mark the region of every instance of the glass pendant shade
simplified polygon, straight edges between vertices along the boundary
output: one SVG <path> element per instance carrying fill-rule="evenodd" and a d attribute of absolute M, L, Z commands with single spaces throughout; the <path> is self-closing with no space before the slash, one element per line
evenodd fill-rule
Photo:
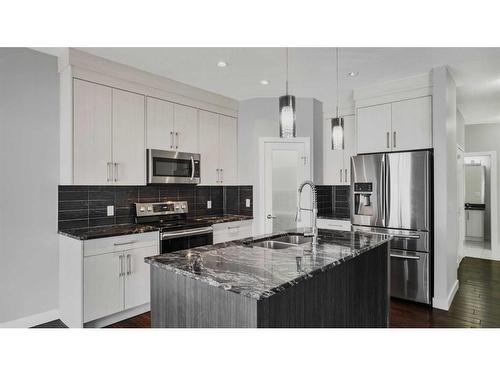
<path fill-rule="evenodd" d="M 292 138 L 296 136 L 296 132 L 295 121 L 296 114 L 295 97 L 290 95 L 286 95 L 279 98 L 279 107 L 280 129 L 280 137 L 285 138 Z"/>
<path fill-rule="evenodd" d="M 344 148 L 344 119 L 340 117 L 336 117 L 331 120 L 332 132 L 332 150 L 343 150 Z"/>

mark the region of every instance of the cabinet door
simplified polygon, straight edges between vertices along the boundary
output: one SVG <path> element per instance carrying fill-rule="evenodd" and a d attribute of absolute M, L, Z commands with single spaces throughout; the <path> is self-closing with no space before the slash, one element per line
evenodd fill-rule
<path fill-rule="evenodd" d="M 237 119 L 230 117 L 221 115 L 219 125 L 219 156 L 220 178 L 223 185 L 232 185 L 237 184 L 238 180 L 237 171 L 237 165 L 238 157 L 237 148 L 238 136 Z"/>
<path fill-rule="evenodd" d="M 112 150 L 111 146 L 112 128 L 112 88 L 76 79 L 74 83 L 74 184 L 80 185 L 102 185 L 111 183 L 111 174 Z"/>
<path fill-rule="evenodd" d="M 198 110 L 194 108 L 176 104 L 174 106 L 174 149 L 177 151 L 192 153 L 198 153 Z"/>
<path fill-rule="evenodd" d="M 332 134 L 331 119 L 327 119 L 325 122 L 324 135 L 324 148 L 325 152 L 324 167 L 324 184 L 329 185 L 337 185 L 342 183 L 343 179 L 343 168 L 344 150 L 332 150 Z"/>
<path fill-rule="evenodd" d="M 114 165 L 113 172 L 113 179 L 115 184 L 122 185 L 142 185 L 146 184 L 145 168 L 145 100 L 144 96 L 120 90 L 113 89 L 113 161 Z"/>
<path fill-rule="evenodd" d="M 344 116 L 344 150 L 343 159 L 344 175 L 343 184 L 349 185 L 351 181 L 351 165 L 350 161 L 351 157 L 356 154 L 356 149 L 355 126 L 355 115 Z"/>
<path fill-rule="evenodd" d="M 148 97 L 146 104 L 147 118 L 146 135 L 147 140 L 146 143 L 148 149 L 172 150 L 174 146 L 174 130 L 173 126 L 174 112 L 174 104 L 166 101 Z"/>
<path fill-rule="evenodd" d="M 466 235 L 475 239 L 483 239 L 484 235 L 484 211 L 478 210 L 466 210 L 467 221 L 466 224 Z"/>
<path fill-rule="evenodd" d="M 391 150 L 390 140 L 391 130 L 391 104 L 383 104 L 369 107 L 357 108 L 357 152 L 361 153 L 382 152 Z"/>
<path fill-rule="evenodd" d="M 158 250 L 157 247 L 147 247 L 126 251 L 124 252 L 125 256 L 125 268 L 126 272 L 125 283 L 125 309 L 127 309 L 141 305 L 150 302 L 150 265 L 144 262 L 145 257 L 153 256 L 158 254 Z"/>
<path fill-rule="evenodd" d="M 86 257 L 84 257 L 84 322 L 88 322 L 123 310 L 124 306 L 124 278 L 121 274 L 124 270 L 124 259 L 123 252 L 118 252 Z"/>
<path fill-rule="evenodd" d="M 210 112 L 199 110 L 199 136 L 200 154 L 201 184 L 206 185 L 214 185 L 219 183 L 219 175 L 218 171 L 219 167 L 219 116 L 216 114 Z"/>
<path fill-rule="evenodd" d="M 393 151 L 424 149 L 432 147 L 432 111 L 431 96 L 401 101 L 392 103 L 392 130 L 391 139 Z"/>

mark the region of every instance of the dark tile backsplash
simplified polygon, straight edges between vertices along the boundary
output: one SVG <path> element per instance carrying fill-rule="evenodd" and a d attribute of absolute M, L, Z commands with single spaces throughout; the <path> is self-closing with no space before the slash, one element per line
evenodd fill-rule
<path fill-rule="evenodd" d="M 318 216 L 327 216 L 342 219 L 350 219 L 350 186 L 346 185 L 317 185 L 318 211 Z"/>
<path fill-rule="evenodd" d="M 253 186 L 205 186 L 183 185 L 148 186 L 59 186 L 58 219 L 59 229 L 67 229 L 106 226 L 116 224 L 128 224 L 134 222 L 134 202 L 158 202 L 170 200 L 184 200 L 188 202 L 189 212 L 188 216 L 194 217 L 199 216 L 231 214 L 253 216 Z M 107 205 L 114 205 L 114 216 L 107 216 Z M 250 208 L 245 207 L 246 199 L 250 199 Z M 212 200 L 212 206 L 208 210 L 207 205 L 208 200 Z"/>

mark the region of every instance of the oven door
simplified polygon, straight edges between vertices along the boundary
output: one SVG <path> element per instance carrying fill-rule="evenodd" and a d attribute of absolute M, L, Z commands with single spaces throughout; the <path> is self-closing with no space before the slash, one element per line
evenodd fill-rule
<path fill-rule="evenodd" d="M 212 227 L 203 227 L 205 228 L 200 228 L 167 232 L 161 233 L 161 254 L 168 253 L 180 250 L 188 249 L 200 246 L 213 245 L 213 231 Z"/>
<path fill-rule="evenodd" d="M 195 154 L 151 149 L 147 149 L 147 165 L 148 183 L 152 184 L 181 183 L 196 184 L 200 183 L 200 154 Z"/>

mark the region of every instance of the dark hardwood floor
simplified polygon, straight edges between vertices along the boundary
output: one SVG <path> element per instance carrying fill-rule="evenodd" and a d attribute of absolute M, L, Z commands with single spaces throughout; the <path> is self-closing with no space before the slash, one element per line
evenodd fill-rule
<path fill-rule="evenodd" d="M 394 299 L 391 300 L 390 321 L 390 328 L 458 328 L 479 327 L 500 328 L 500 261 L 493 261 L 467 257 L 463 259 L 458 270 L 459 288 L 452 305 L 449 311 L 438 310 L 421 305 Z M 150 312 L 110 325 L 106 328 L 150 328 Z M 59 328 L 63 322 L 53 321 L 38 327 L 45 328 Z"/>

